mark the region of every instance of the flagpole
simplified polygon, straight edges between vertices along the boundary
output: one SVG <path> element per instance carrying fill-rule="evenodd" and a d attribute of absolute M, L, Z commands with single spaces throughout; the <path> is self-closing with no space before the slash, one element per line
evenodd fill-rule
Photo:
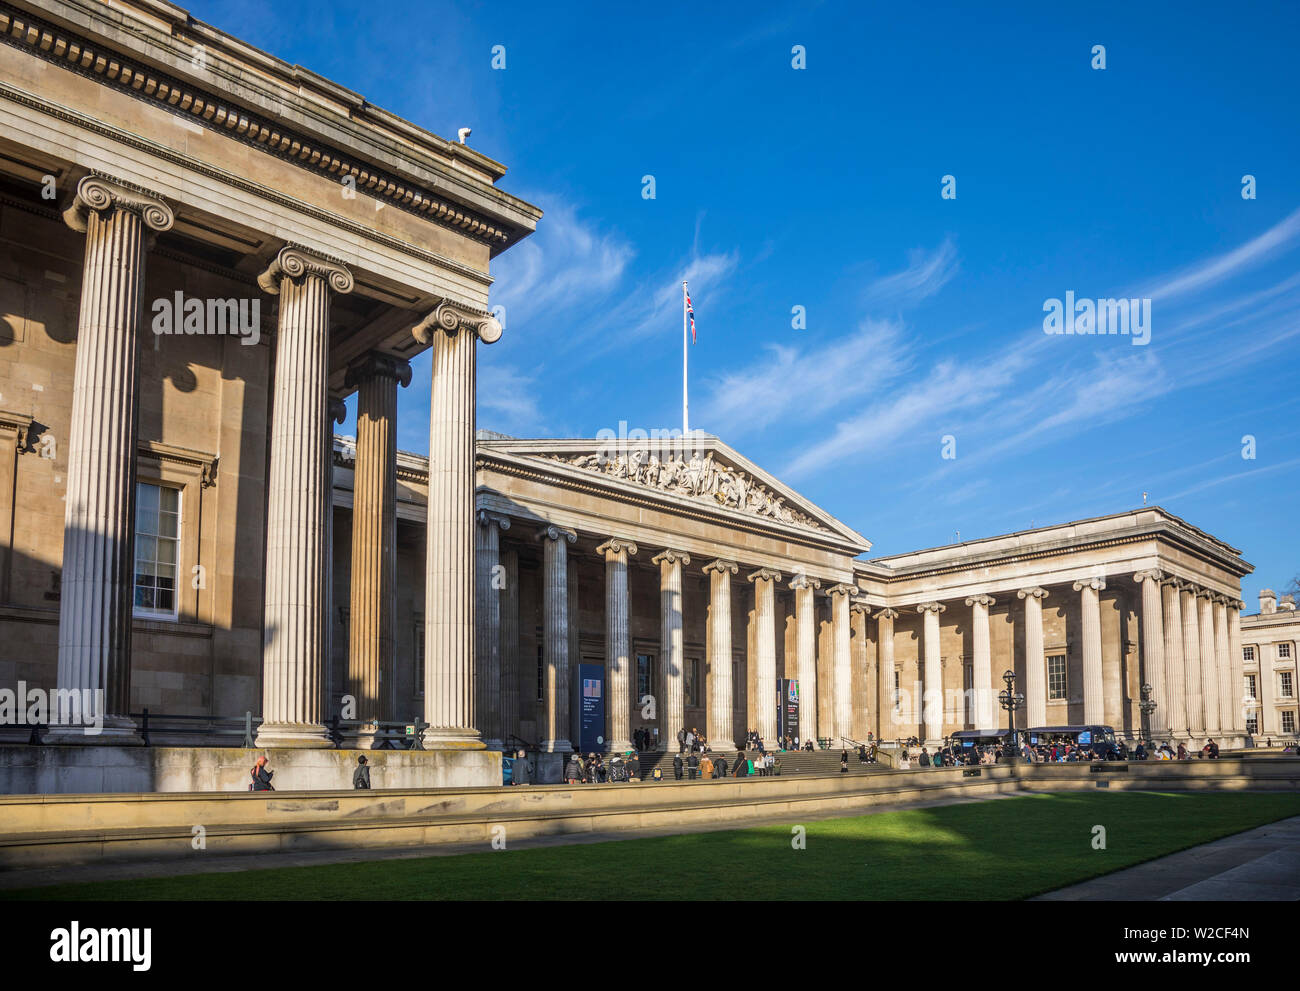
<path fill-rule="evenodd" d="M 689 429 L 688 382 L 688 339 L 687 282 L 683 280 L 683 414 L 683 437 L 688 438 L 690 433 Z"/>

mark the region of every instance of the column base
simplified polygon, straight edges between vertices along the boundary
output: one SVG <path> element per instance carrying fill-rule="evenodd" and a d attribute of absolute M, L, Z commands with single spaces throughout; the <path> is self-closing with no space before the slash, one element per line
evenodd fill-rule
<path fill-rule="evenodd" d="M 325 749 L 334 747 L 333 741 L 327 734 L 326 728 L 322 724 L 272 723 L 264 722 L 258 730 L 255 740 L 255 747 L 259 749 Z"/>
<path fill-rule="evenodd" d="M 143 739 L 136 723 L 127 716 L 104 716 L 100 727 L 85 725 L 52 726 L 42 737 L 43 744 L 58 746 L 143 746 Z"/>
<path fill-rule="evenodd" d="M 425 728 L 422 737 L 422 745 L 424 750 L 481 750 L 488 749 L 483 740 L 475 730 L 463 728 Z"/>

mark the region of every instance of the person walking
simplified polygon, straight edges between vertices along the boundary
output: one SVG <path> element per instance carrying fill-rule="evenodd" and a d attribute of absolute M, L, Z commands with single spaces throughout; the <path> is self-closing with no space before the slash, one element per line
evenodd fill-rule
<path fill-rule="evenodd" d="M 527 760 L 525 750 L 519 749 L 516 754 L 512 770 L 512 785 L 526 785 L 530 783 L 530 771 Z"/>
<path fill-rule="evenodd" d="M 268 758 L 264 754 L 257 759 L 251 771 L 252 780 L 249 787 L 249 791 L 274 791 L 271 781 L 274 772 L 266 769 Z"/>
<path fill-rule="evenodd" d="M 565 769 L 565 777 L 568 784 L 575 785 L 581 781 L 582 770 L 578 756 L 574 754 L 570 756 Z"/>
<path fill-rule="evenodd" d="M 706 753 L 700 761 L 699 768 L 701 778 L 705 780 L 709 780 L 715 777 L 715 768 L 713 760 Z"/>
<path fill-rule="evenodd" d="M 365 755 L 358 755 L 358 765 L 354 771 L 352 782 L 354 789 L 361 790 L 368 790 L 371 788 L 370 771 Z"/>
<path fill-rule="evenodd" d="M 697 778 L 699 767 L 699 755 L 692 749 L 687 759 L 688 779 L 693 781 Z"/>
<path fill-rule="evenodd" d="M 840 763 L 840 769 L 841 773 L 848 773 L 848 755 L 847 750 L 843 750 L 841 754 Z"/>
<path fill-rule="evenodd" d="M 679 781 L 683 779 L 683 762 L 681 754 L 679 753 L 675 755 L 674 754 L 672 762 L 675 779 Z"/>

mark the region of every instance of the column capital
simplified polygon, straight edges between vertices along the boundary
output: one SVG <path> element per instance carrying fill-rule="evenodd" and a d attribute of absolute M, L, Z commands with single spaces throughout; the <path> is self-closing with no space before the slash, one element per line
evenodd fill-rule
<path fill-rule="evenodd" d="M 1046 589 L 1036 586 L 1019 589 L 1017 593 L 1018 598 L 1025 599 L 1032 597 L 1040 600 L 1049 597 L 1050 593 Z"/>
<path fill-rule="evenodd" d="M 917 613 L 933 613 L 937 614 L 946 611 L 946 605 L 937 601 L 922 603 L 916 606 Z"/>
<path fill-rule="evenodd" d="M 690 561 L 689 555 L 684 552 L 673 549 L 665 549 L 652 557 L 652 563 L 655 564 L 667 563 L 672 564 L 689 565 Z"/>
<path fill-rule="evenodd" d="M 1140 585 L 1146 581 L 1150 581 L 1157 585 L 1163 583 L 1166 577 L 1165 573 L 1157 569 L 1146 569 L 1134 573 L 1133 580 Z"/>
<path fill-rule="evenodd" d="M 571 529 L 552 524 L 540 528 L 536 534 L 536 538 L 540 540 L 547 540 L 556 541 L 565 540 L 570 544 L 575 544 L 577 535 L 576 531 Z"/>
<path fill-rule="evenodd" d="M 794 575 L 789 584 L 789 588 L 795 590 L 799 590 L 811 588 L 815 590 L 820 588 L 821 584 L 820 580 L 801 572 Z"/>
<path fill-rule="evenodd" d="M 398 356 L 376 351 L 369 351 L 350 362 L 347 368 L 344 382 L 345 388 L 350 389 L 360 384 L 362 380 L 378 377 L 385 377 L 395 380 L 403 387 L 409 386 L 412 375 L 410 364 L 407 360 Z"/>
<path fill-rule="evenodd" d="M 139 215 L 145 226 L 154 233 L 169 230 L 174 222 L 174 211 L 162 198 L 144 188 L 99 174 L 92 173 L 79 181 L 72 203 L 63 213 L 64 222 L 78 233 L 87 233 L 90 212 L 104 213 L 116 209 L 128 210 Z"/>
<path fill-rule="evenodd" d="M 340 294 L 350 293 L 354 287 L 354 279 L 349 269 L 341 262 L 299 246 L 290 244 L 282 248 L 272 260 L 266 269 L 258 278 L 258 284 L 264 291 L 272 295 L 278 295 L 281 290 L 281 284 L 284 279 L 296 280 L 314 276 L 326 281 L 332 290 Z"/>
<path fill-rule="evenodd" d="M 761 568 L 746 576 L 747 581 L 753 582 L 762 581 L 773 581 L 778 582 L 782 580 L 782 573 L 774 569 L 766 568 Z"/>
<path fill-rule="evenodd" d="M 434 330 L 440 330 L 451 336 L 462 330 L 473 332 L 484 344 L 491 344 L 500 339 L 503 331 L 502 325 L 491 315 L 445 298 L 419 322 L 412 329 L 412 334 L 420 344 L 430 344 Z"/>
<path fill-rule="evenodd" d="M 965 605 L 969 606 L 973 606 L 977 604 L 989 607 L 995 605 L 996 601 L 993 597 L 982 593 L 965 598 Z"/>
<path fill-rule="evenodd" d="M 899 615 L 898 611 L 889 607 L 884 607 L 874 614 L 877 620 L 884 619 L 891 620 L 896 619 Z"/>
<path fill-rule="evenodd" d="M 715 573 L 733 575 L 737 574 L 738 570 L 738 564 L 732 561 L 719 558 L 705 564 L 702 569 L 705 574 Z"/>
<path fill-rule="evenodd" d="M 1094 578 L 1081 579 L 1074 582 L 1072 586 L 1075 591 L 1080 591 L 1087 587 L 1097 591 L 1106 589 L 1106 581 L 1104 577 L 1092 577 Z"/>
<path fill-rule="evenodd" d="M 510 529 L 511 521 L 509 517 L 491 512 L 480 508 L 476 513 L 476 521 L 480 526 L 487 527 L 495 524 L 502 531 Z"/>
<path fill-rule="evenodd" d="M 596 553 L 604 555 L 607 561 L 614 560 L 623 555 L 635 555 L 639 549 L 633 541 L 621 538 L 610 538 L 596 548 Z"/>
<path fill-rule="evenodd" d="M 839 583 L 826 589 L 826 595 L 833 596 L 845 595 L 851 597 L 856 594 L 859 590 L 855 584 L 847 583 Z"/>
<path fill-rule="evenodd" d="M 1186 580 L 1172 574 L 1167 576 L 1161 581 L 1162 587 L 1168 587 L 1172 588 L 1176 591 L 1182 590 L 1187 584 Z"/>

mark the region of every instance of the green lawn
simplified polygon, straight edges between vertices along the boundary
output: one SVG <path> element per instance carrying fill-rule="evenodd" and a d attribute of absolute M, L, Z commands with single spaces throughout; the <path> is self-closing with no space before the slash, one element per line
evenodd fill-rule
<path fill-rule="evenodd" d="M 730 831 L 546 848 L 497 851 L 450 856 L 83 884 L 1 893 L 0 898 L 116 900 L 216 899 L 326 900 L 403 899 L 1020 899 L 1299 813 L 1300 794 L 1166 794 L 1127 792 L 1040 795 L 806 823 L 806 850 L 793 850 L 791 826 L 768 826 Z M 1096 825 L 1106 827 L 1106 850 L 1092 848 Z"/>

